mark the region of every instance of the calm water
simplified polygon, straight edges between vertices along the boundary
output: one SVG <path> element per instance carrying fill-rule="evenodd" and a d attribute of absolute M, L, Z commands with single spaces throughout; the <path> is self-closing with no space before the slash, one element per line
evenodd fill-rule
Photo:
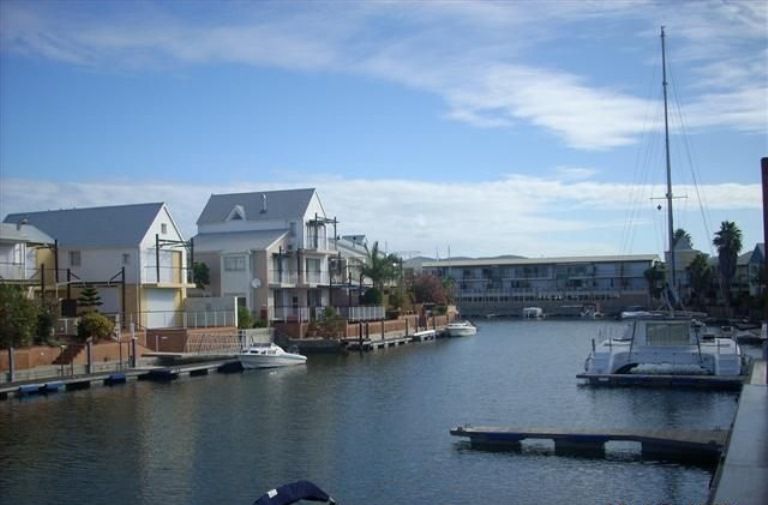
<path fill-rule="evenodd" d="M 172 384 L 137 383 L 0 403 L 0 504 L 249 504 L 269 488 L 297 479 L 313 480 L 343 504 L 444 503 L 532 504 L 616 504 L 703 503 L 711 473 L 701 468 L 643 461 L 635 456 L 636 447 L 617 445 L 607 460 L 553 456 L 551 443 L 527 444 L 521 453 L 475 451 L 447 433 L 450 427 L 462 424 L 567 427 L 728 427 L 736 410 L 736 393 L 579 388 L 574 377 L 581 369 L 597 326 L 593 323 L 525 322 L 486 322 L 475 337 L 446 340 L 348 356 L 311 356 L 307 367 L 182 379 Z"/>

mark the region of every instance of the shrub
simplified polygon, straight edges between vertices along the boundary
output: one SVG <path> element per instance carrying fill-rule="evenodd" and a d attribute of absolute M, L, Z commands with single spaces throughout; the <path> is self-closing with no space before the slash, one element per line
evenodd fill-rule
<path fill-rule="evenodd" d="M 78 326 L 78 337 L 84 341 L 90 337 L 95 341 L 108 338 L 114 331 L 115 327 L 115 323 L 105 316 L 97 312 L 89 312 L 81 316 Z"/>
<path fill-rule="evenodd" d="M 250 311 L 247 307 L 242 306 L 238 306 L 238 329 L 248 329 L 253 327 L 254 322 L 253 317 Z"/>
<path fill-rule="evenodd" d="M 0 285 L 0 347 L 23 347 L 30 343 L 36 328 L 38 308 L 34 302 L 26 298 L 22 289 L 18 286 L 6 285 Z"/>

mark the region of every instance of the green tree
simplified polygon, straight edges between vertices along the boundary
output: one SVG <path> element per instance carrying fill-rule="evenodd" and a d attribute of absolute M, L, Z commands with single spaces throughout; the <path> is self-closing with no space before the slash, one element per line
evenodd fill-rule
<path fill-rule="evenodd" d="M 705 303 L 714 277 L 713 268 L 708 264 L 708 255 L 699 252 L 693 259 L 687 268 L 689 275 L 692 293 L 691 294 L 692 301 L 701 309 Z"/>
<path fill-rule="evenodd" d="M 659 300 L 664 289 L 666 271 L 665 264 L 658 262 L 656 262 L 644 272 L 644 276 L 648 284 L 649 293 L 652 299 Z"/>
<path fill-rule="evenodd" d="M 39 308 L 34 302 L 26 298 L 21 287 L 10 285 L 0 284 L 0 347 L 6 348 L 11 347 L 21 347 L 29 345 L 35 333 Z"/>
<path fill-rule="evenodd" d="M 98 311 L 98 307 L 102 305 L 99 293 L 93 286 L 86 286 L 81 292 L 77 300 L 78 306 L 82 308 L 85 311 Z"/>
<path fill-rule="evenodd" d="M 95 341 L 107 338 L 113 334 L 115 327 L 114 321 L 99 313 L 94 311 L 90 311 L 81 316 L 78 326 L 78 336 L 82 341 L 91 338 Z"/>
<path fill-rule="evenodd" d="M 207 264 L 203 262 L 194 262 L 193 267 L 193 280 L 197 288 L 201 289 L 205 289 L 206 286 L 210 284 L 210 272 L 209 268 Z"/>
<path fill-rule="evenodd" d="M 713 244 L 717 247 L 719 264 L 718 268 L 720 275 L 722 290 L 727 305 L 730 309 L 731 303 L 731 285 L 736 274 L 738 255 L 742 248 L 742 232 L 735 223 L 728 221 L 722 221 L 720 230 L 716 232 Z"/>

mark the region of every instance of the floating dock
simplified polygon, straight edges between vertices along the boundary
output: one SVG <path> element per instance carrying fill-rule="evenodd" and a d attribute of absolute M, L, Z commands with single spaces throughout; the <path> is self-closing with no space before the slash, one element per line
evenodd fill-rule
<path fill-rule="evenodd" d="M 196 376 L 207 375 L 213 371 L 221 373 L 229 373 L 243 371 L 239 360 L 213 361 L 212 362 L 188 364 L 176 366 L 132 369 L 128 370 L 79 376 L 58 380 L 45 380 L 7 385 L 0 388 L 0 401 L 11 397 L 22 398 L 31 396 L 52 394 L 62 391 L 71 391 L 87 389 L 96 386 L 114 386 L 126 383 L 131 380 L 143 380 L 159 382 L 170 382 L 182 376 Z"/>
<path fill-rule="evenodd" d="M 737 376 L 725 377 L 721 376 L 699 375 L 657 374 L 598 374 L 583 373 L 576 375 L 577 379 L 584 379 L 589 386 L 624 387 L 630 386 L 641 387 L 661 387 L 684 388 L 693 388 L 719 390 L 740 390 L 744 383 L 746 376 Z"/>
<path fill-rule="evenodd" d="M 651 459 L 701 461 L 716 463 L 727 442 L 728 430 L 673 430 L 613 429 L 609 430 L 597 429 L 564 429 L 538 428 L 488 427 L 475 427 L 466 426 L 450 429 L 450 435 L 469 438 L 473 447 L 482 448 L 520 449 L 522 440 L 534 439 L 554 440 L 555 453 L 559 455 L 581 455 L 594 457 L 605 455 L 605 443 L 613 441 L 631 441 L 640 443 L 642 456 Z"/>

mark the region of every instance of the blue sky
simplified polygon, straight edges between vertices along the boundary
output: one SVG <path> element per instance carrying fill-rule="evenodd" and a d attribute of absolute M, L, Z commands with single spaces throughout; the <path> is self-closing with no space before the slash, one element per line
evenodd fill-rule
<path fill-rule="evenodd" d="M 364 233 L 395 251 L 415 251 L 432 256 L 513 254 L 541 256 L 662 252 L 664 246 L 664 215 L 650 198 L 664 195 L 659 25 L 666 24 L 670 81 L 674 193 L 688 197 L 677 201 L 676 221 L 693 235 L 695 246 L 707 252 L 721 220 L 733 220 L 742 228 L 747 248 L 762 240 L 759 158 L 768 155 L 768 9 L 764 2 L 586 2 L 565 1 L 470 2 L 12 2 L 0 2 L 0 213 L 165 200 L 188 237 L 196 232 L 194 223 L 210 193 L 316 186 L 327 211 L 339 219 L 341 234 Z"/>

